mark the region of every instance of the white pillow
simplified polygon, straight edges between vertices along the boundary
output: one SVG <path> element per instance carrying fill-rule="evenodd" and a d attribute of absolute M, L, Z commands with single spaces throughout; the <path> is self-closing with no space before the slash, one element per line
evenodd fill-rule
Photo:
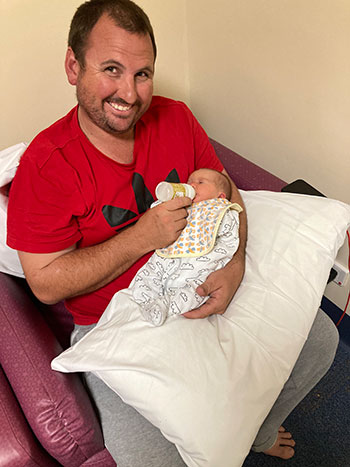
<path fill-rule="evenodd" d="M 10 182 L 11 182 L 14 177 L 17 168 L 19 163 L 20 158 L 28 146 L 28 144 L 22 142 L 17 144 L 0 151 L 0 187 L 4 186 Z"/>
<path fill-rule="evenodd" d="M 63 372 L 92 371 L 102 379 L 126 401 L 161 430 L 165 437 L 175 443 L 187 466 L 233 467 L 241 466 L 255 438 L 256 434 L 290 374 L 309 332 L 321 300 L 332 265 L 350 224 L 350 206 L 331 199 L 293 194 L 256 191 L 241 192 L 248 214 L 248 233 L 246 274 L 240 287 L 225 314 L 202 320 L 189 320 L 181 316 L 170 317 L 162 327 L 155 327 L 144 321 L 130 298 L 130 290 L 125 290 L 116 294 L 96 327 L 74 346 L 53 360 L 52 368 Z"/>
<path fill-rule="evenodd" d="M 7 210 L 8 198 L 2 193 L 0 193 L 0 271 L 12 275 L 20 277 L 25 277 L 16 251 L 7 246 L 6 242 L 7 230 Z M 5 186 L 12 181 L 18 166 L 20 158 L 29 144 L 24 143 L 20 143 L 0 151 L 0 188 Z"/>
<path fill-rule="evenodd" d="M 0 271 L 12 275 L 19 277 L 24 277 L 23 270 L 18 257 L 17 251 L 12 249 L 6 245 L 7 229 L 7 205 L 8 201 L 7 197 L 0 193 Z"/>

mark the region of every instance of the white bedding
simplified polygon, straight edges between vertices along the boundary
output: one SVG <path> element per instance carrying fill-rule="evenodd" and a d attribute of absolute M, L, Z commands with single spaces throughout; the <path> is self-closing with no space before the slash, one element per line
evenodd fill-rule
<path fill-rule="evenodd" d="M 0 271 L 12 275 L 20 277 L 25 277 L 16 251 L 7 246 L 6 242 L 7 230 L 7 213 L 8 197 L 4 193 L 0 193 Z M 20 158 L 26 149 L 28 145 L 27 143 L 20 143 L 0 151 L 0 189 L 12 181 L 18 166 Z"/>
<path fill-rule="evenodd" d="M 160 429 L 166 438 L 175 443 L 186 464 L 191 467 L 237 467 L 242 465 L 261 424 L 271 408 L 289 375 L 307 337 L 322 297 L 332 265 L 350 224 L 350 206 L 330 199 L 292 194 L 256 191 L 241 193 L 246 206 L 248 218 L 248 232 L 246 274 L 240 287 L 225 314 L 202 320 L 188 320 L 181 316 L 170 317 L 162 327 L 155 327 L 144 321 L 131 299 L 130 290 L 125 290 L 116 294 L 96 327 L 73 347 L 65 351 L 52 362 L 52 368 L 64 372 L 93 371 L 124 399 Z"/>

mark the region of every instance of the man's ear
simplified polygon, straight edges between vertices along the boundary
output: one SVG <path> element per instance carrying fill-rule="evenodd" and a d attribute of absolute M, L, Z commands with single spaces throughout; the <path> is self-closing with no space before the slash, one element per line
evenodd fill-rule
<path fill-rule="evenodd" d="M 81 69 L 81 68 L 77 59 L 76 58 L 74 53 L 70 46 L 68 48 L 66 53 L 65 64 L 65 69 L 68 80 L 70 84 L 75 85 L 77 84 L 78 76 Z"/>

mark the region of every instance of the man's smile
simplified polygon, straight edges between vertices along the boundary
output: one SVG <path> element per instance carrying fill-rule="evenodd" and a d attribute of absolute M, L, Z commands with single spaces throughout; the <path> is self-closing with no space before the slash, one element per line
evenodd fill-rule
<path fill-rule="evenodd" d="M 118 111 L 125 112 L 126 112 L 132 109 L 133 106 L 129 104 L 119 104 L 114 102 L 108 101 L 108 104 L 114 109 Z"/>

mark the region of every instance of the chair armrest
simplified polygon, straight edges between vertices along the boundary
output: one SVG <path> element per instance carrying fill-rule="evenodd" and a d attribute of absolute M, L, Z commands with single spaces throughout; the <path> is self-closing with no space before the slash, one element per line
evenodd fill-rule
<path fill-rule="evenodd" d="M 35 438 L 20 408 L 11 388 L 1 367 L 0 368 L 0 437 L 1 441 L 0 456 L 0 465 L 3 467 L 17 467 L 24 466 L 32 467 L 40 465 L 44 465 L 48 467 L 56 467 L 60 465 L 46 453 Z"/>
<path fill-rule="evenodd" d="M 105 465 L 116 465 L 104 446 L 101 430 L 88 396 L 78 375 L 74 374 L 64 374 L 51 370 L 50 361 L 61 352 L 62 348 L 51 331 L 23 286 L 23 280 L 0 273 L 0 327 L 1 331 L 0 350 L 0 362 L 27 420 L 36 436 L 46 451 L 60 463 L 72 467 L 79 466 L 101 452 L 105 459 Z"/>
<path fill-rule="evenodd" d="M 285 182 L 262 168 L 246 159 L 228 148 L 212 139 L 210 139 L 216 153 L 228 173 L 239 189 L 246 190 L 259 190 L 280 191 L 286 184 Z"/>

